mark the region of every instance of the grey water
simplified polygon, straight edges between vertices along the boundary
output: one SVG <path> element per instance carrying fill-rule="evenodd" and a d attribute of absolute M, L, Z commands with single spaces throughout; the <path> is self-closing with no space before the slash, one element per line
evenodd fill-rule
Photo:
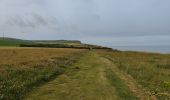
<path fill-rule="evenodd" d="M 116 49 L 124 51 L 137 51 L 148 52 L 161 53 L 170 54 L 170 45 L 162 45 L 158 46 L 112 46 L 113 49 Z"/>

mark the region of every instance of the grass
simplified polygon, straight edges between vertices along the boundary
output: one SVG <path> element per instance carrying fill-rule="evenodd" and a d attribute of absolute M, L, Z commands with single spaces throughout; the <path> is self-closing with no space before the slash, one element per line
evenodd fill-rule
<path fill-rule="evenodd" d="M 101 64 L 103 63 L 95 54 L 90 52 L 91 53 L 85 53 L 84 56 L 81 57 L 78 62 L 67 68 L 64 74 L 63 74 L 54 80 L 43 86 L 37 89 L 31 93 L 27 96 L 26 95 L 26 100 L 34 100 L 38 99 L 43 100 L 47 100 L 51 99 L 51 100 L 55 99 L 64 100 L 82 100 L 80 99 L 87 100 L 106 100 L 119 98 L 116 96 L 116 92 L 114 88 L 107 80 L 107 79 L 105 76 L 105 66 Z"/>
<path fill-rule="evenodd" d="M 0 54 L 0 58 L 2 59 L 0 66 L 0 99 L 5 100 L 17 100 L 22 99 L 23 96 L 34 88 L 51 80 L 55 78 L 64 72 L 65 66 L 69 66 L 77 61 L 78 58 L 83 50 L 64 49 L 43 49 L 42 51 L 39 49 L 29 48 L 31 49 L 25 49 L 5 48 L 0 50 L 5 54 Z M 14 49 L 15 51 L 14 55 L 12 55 L 8 52 L 13 52 Z M 7 57 L 10 62 L 9 63 L 7 62 L 9 61 L 5 60 Z M 7 54 L 5 58 L 4 59 L 4 55 Z M 42 59 L 39 58 L 42 57 Z M 19 60 L 19 61 L 16 60 L 20 59 Z M 35 52 L 38 51 L 40 52 Z"/>
<path fill-rule="evenodd" d="M 0 40 L 0 46 L 12 46 L 16 47 L 19 46 L 19 42 L 7 41 Z"/>
<path fill-rule="evenodd" d="M 81 41 L 73 40 L 34 40 L 36 41 L 32 41 L 36 43 L 49 44 L 62 44 L 75 45 L 81 45 L 82 44 Z"/>
<path fill-rule="evenodd" d="M 155 96 L 160 100 L 166 100 L 170 99 L 170 54 L 143 53 L 145 52 L 125 52 L 106 50 L 91 50 L 87 52 L 87 50 L 80 49 L 52 48 L 30 48 L 8 47 L 4 47 L 0 49 L 0 100 L 18 100 L 22 99 L 26 96 L 26 99 L 35 100 L 39 99 L 44 100 L 55 99 L 57 98 L 63 100 L 78 100 L 82 99 L 89 100 L 133 100 L 138 99 L 135 97 L 141 97 L 145 91 L 150 93 Z M 137 87 L 141 85 L 143 90 Z"/>
<path fill-rule="evenodd" d="M 118 66 L 118 68 L 122 70 L 132 76 L 137 82 L 143 86 L 146 90 L 151 91 L 152 95 L 155 95 L 158 99 L 163 100 L 165 100 L 170 99 L 170 59 L 170 55 L 168 54 L 161 54 L 151 53 L 133 52 L 107 52 L 101 51 L 98 53 L 106 57 L 112 61 L 112 62 Z"/>
<path fill-rule="evenodd" d="M 96 45 L 93 45 L 81 43 L 81 41 L 75 40 L 24 40 L 13 38 L 4 37 L 0 37 L 0 47 L 35 47 L 39 48 L 37 47 L 46 48 L 68 48 L 83 49 L 104 49 L 113 50 L 110 48 Z"/>
<path fill-rule="evenodd" d="M 12 46 L 13 47 L 17 47 L 22 43 L 32 43 L 30 41 L 17 39 L 4 37 L 5 38 L 0 37 L 0 47 L 3 47 L 1 46 L 5 47 Z"/>
<path fill-rule="evenodd" d="M 57 99 L 62 100 L 134 100 L 135 98 L 124 83 L 115 75 L 113 74 L 111 70 L 106 70 L 112 66 L 106 64 L 102 57 L 98 56 L 95 52 L 86 52 L 79 60 L 79 61 L 74 64 L 66 69 L 65 73 L 64 73 L 60 76 L 54 80 L 44 85 L 37 89 L 36 89 L 26 96 L 26 100 L 53 100 Z"/>
<path fill-rule="evenodd" d="M 38 43 L 43 44 L 49 44 L 45 46 L 47 46 L 51 44 L 58 44 L 60 46 L 75 45 L 81 45 L 81 42 L 80 41 L 72 40 L 24 40 L 13 38 L 4 37 L 0 37 L 0 46 L 7 47 L 11 46 L 14 47 L 18 47 L 22 44 L 29 44 L 27 45 L 31 44 L 36 43 L 40 44 Z"/>
<path fill-rule="evenodd" d="M 118 96 L 119 94 L 120 100 L 137 100 L 137 99 L 132 93 L 129 89 L 127 85 L 111 70 L 113 69 L 107 69 L 106 74 L 108 78 L 113 85 L 116 89 Z"/>
<path fill-rule="evenodd" d="M 70 54 L 71 53 L 75 53 L 80 51 L 84 51 L 83 50 L 69 49 L 56 48 L 58 49 L 52 48 L 28 48 L 12 47 L 1 47 L 0 50 L 0 64 L 16 64 L 21 63 L 25 64 L 26 63 L 30 63 L 39 61 L 48 59 L 53 57 L 57 57 L 66 56 Z"/>

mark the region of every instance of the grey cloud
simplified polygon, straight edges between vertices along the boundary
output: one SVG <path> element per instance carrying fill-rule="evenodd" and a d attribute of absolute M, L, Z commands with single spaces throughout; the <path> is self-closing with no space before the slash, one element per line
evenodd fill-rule
<path fill-rule="evenodd" d="M 26 32 L 24 33 L 29 33 L 26 37 L 45 38 L 40 36 L 40 33 L 48 35 L 50 39 L 54 37 L 59 38 L 57 37 L 72 39 L 80 39 L 88 41 L 93 41 L 89 39 L 92 38 L 94 43 L 103 42 L 100 38 L 110 39 L 110 37 L 114 37 L 113 39 L 122 37 L 126 37 L 131 36 L 132 38 L 138 36 L 166 36 L 170 39 L 170 5 L 169 7 L 170 1 L 168 0 L 0 0 L 0 31 L 13 34 L 12 36 L 17 36 L 21 33 Z M 128 39 L 127 42 L 132 43 Z"/>

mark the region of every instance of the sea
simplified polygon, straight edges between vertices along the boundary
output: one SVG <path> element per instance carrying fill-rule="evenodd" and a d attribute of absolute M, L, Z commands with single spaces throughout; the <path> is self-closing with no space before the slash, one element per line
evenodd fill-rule
<path fill-rule="evenodd" d="M 137 51 L 148 52 L 159 53 L 170 54 L 170 45 L 162 45 L 158 46 L 112 46 L 113 49 L 116 49 L 124 51 Z"/>

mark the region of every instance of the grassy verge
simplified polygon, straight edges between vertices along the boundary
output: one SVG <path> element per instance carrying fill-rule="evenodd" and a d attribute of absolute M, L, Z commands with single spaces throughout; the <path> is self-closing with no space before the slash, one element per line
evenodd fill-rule
<path fill-rule="evenodd" d="M 169 100 L 170 98 L 170 59 L 170 55 L 166 54 L 158 54 L 150 53 L 132 52 L 100 52 L 100 54 L 101 54 L 109 59 L 115 63 L 118 67 L 120 69 L 132 76 L 138 83 L 142 85 L 142 87 L 146 89 L 146 91 L 149 91 L 159 99 L 162 100 Z"/>
<path fill-rule="evenodd" d="M 10 64 L 6 64 L 0 65 L 0 73 L 1 71 L 0 78 L 0 100 L 19 100 L 27 93 L 34 88 L 51 80 L 55 78 L 64 72 L 65 67 L 69 66 L 75 62 L 81 54 L 82 53 L 77 53 L 69 56 L 61 57 L 54 57 L 50 59 L 32 63 L 24 63 L 17 65 Z"/>
<path fill-rule="evenodd" d="M 137 98 L 133 95 L 131 91 L 129 91 L 129 89 L 127 85 L 115 74 L 114 73 L 111 69 L 107 69 L 106 74 L 107 77 L 115 88 L 116 88 L 116 89 L 118 96 L 119 94 L 120 100 L 137 100 Z"/>

